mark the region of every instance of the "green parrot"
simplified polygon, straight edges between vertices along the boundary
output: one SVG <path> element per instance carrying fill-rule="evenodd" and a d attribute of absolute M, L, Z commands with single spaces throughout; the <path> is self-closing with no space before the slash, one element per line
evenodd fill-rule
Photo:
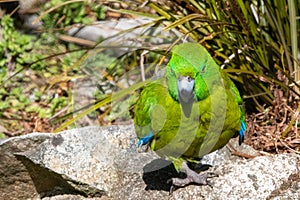
<path fill-rule="evenodd" d="M 148 144 L 152 150 L 156 152 L 159 156 L 171 161 L 178 172 L 183 172 L 188 176 L 184 179 L 178 178 L 172 178 L 173 185 L 178 186 L 184 186 L 192 182 L 204 185 L 208 184 L 207 179 L 210 173 L 197 173 L 189 168 L 187 162 L 198 162 L 203 156 L 212 152 L 225 146 L 232 137 L 239 136 L 239 144 L 243 142 L 246 129 L 245 114 L 242 104 L 242 100 L 238 90 L 234 84 L 227 75 L 216 63 L 204 47 L 197 43 L 183 43 L 176 46 L 172 49 L 172 55 L 170 60 L 166 67 L 165 75 L 157 79 L 145 86 L 136 104 L 135 110 L 134 121 L 136 133 L 139 139 L 138 146 L 144 145 Z"/>

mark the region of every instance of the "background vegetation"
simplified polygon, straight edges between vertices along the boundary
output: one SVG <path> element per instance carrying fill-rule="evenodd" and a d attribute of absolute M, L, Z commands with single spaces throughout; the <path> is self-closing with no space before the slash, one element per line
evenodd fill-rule
<path fill-rule="evenodd" d="M 23 8 L 9 9 L 8 2 L 1 1 L 0 70 L 0 115 L 1 137 L 17 135 L 37 131 L 55 131 L 74 126 L 74 122 L 81 126 L 93 123 L 110 124 L 130 122 L 130 112 L 138 95 L 137 90 L 147 83 L 140 81 L 157 71 L 157 63 L 165 63 L 169 46 L 177 40 L 194 40 L 205 46 L 217 62 L 234 80 L 243 96 L 248 116 L 247 143 L 262 151 L 271 153 L 300 151 L 300 138 L 298 132 L 299 106 L 298 108 L 299 90 L 298 51 L 299 1 L 295 0 L 274 1 L 268 0 L 257 0 L 245 1 L 241 0 L 199 1 L 190 0 L 160 1 L 142 1 L 136 0 L 120 2 L 119 1 L 75 0 L 66 1 L 60 0 L 52 0 L 39 6 L 34 12 L 39 14 L 42 26 L 35 30 L 26 30 L 19 22 L 19 16 L 27 12 Z M 110 37 L 108 41 L 117 41 L 120 34 L 128 34 L 139 28 L 151 28 L 156 31 L 158 27 L 163 27 L 163 31 L 146 37 L 142 33 L 136 36 L 133 48 L 121 55 L 115 55 L 112 49 L 121 44 L 103 46 L 106 39 L 101 39 L 97 42 L 83 41 L 76 38 L 65 37 L 69 29 L 75 26 L 83 26 L 103 20 L 136 19 L 141 17 L 151 18 L 152 22 L 124 31 L 114 37 Z M 85 83 L 92 85 L 97 88 L 92 95 L 74 106 L 76 87 Z M 177 30 L 183 37 L 166 38 L 163 33 Z M 153 64 L 147 65 L 145 75 L 140 73 L 141 59 Z M 153 40 L 162 37 L 162 41 L 159 46 Z"/>

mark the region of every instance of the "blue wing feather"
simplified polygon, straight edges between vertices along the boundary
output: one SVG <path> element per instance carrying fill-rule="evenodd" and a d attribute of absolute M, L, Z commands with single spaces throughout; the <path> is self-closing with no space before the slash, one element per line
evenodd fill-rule
<path fill-rule="evenodd" d="M 144 137 L 140 138 L 138 142 L 138 147 L 142 147 L 141 146 L 149 143 L 153 137 L 153 133 L 151 131 L 149 134 Z"/>
<path fill-rule="evenodd" d="M 241 145 L 242 144 L 244 140 L 244 136 L 246 131 L 246 124 L 244 120 L 241 120 L 241 126 L 239 132 L 239 145 Z"/>

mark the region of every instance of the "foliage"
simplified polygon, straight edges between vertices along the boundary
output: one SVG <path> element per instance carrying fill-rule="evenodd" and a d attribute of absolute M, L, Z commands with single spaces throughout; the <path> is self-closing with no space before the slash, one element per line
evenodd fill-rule
<path fill-rule="evenodd" d="M 0 105 L 0 114 L 1 122 L 0 126 L 8 129 L 7 135 L 12 135 L 35 131 L 52 131 L 57 125 L 50 124 L 50 120 L 60 115 L 70 111 L 72 107 L 72 85 L 73 80 L 82 78 L 82 72 L 76 63 L 80 58 L 85 49 L 72 44 L 61 43 L 58 38 L 56 32 L 63 33 L 63 29 L 69 26 L 81 24 L 88 24 L 105 17 L 105 7 L 95 2 L 74 0 L 68 1 L 56 0 L 46 2 L 42 9 L 46 12 L 42 12 L 41 18 L 43 22 L 43 28 L 40 28 L 39 34 L 25 34 L 24 31 L 17 30 L 12 15 L 8 13 L 1 18 L 0 45 L 0 82 L 1 86 L 0 95 L 1 100 Z"/>
<path fill-rule="evenodd" d="M 63 29 L 69 26 L 77 24 L 89 24 L 97 20 L 105 19 L 105 7 L 99 4 L 94 1 L 88 1 L 80 0 L 82 1 L 74 0 L 69 1 L 61 0 L 53 0 L 48 2 L 43 6 L 43 10 L 48 14 L 43 17 L 43 26 L 49 30 L 53 30 L 54 28 L 58 28 Z"/>
<path fill-rule="evenodd" d="M 1 40 L 0 47 L 1 51 L 0 60 L 0 82 L 1 86 L 0 91 L 0 114 L 1 122 L 0 126 L 5 128 L 9 131 L 5 134 L 11 135 L 31 131 L 35 129 L 37 125 L 37 121 L 50 118 L 61 109 L 68 107 L 71 101 L 71 97 L 69 89 L 66 84 L 71 81 L 68 75 L 78 74 L 78 68 L 74 67 L 72 68 L 68 67 L 73 64 L 74 57 L 77 58 L 82 55 L 76 51 L 68 54 L 61 58 L 54 57 L 57 52 L 69 51 L 62 45 L 48 46 L 49 42 L 45 40 L 43 33 L 39 39 L 34 35 L 22 34 L 17 30 L 14 24 L 14 20 L 8 15 L 4 15 L 1 20 Z M 68 48 L 71 52 L 75 47 L 69 44 Z"/>
<path fill-rule="evenodd" d="M 291 34 L 290 18 L 296 19 L 296 16 L 291 16 L 291 9 L 287 13 L 288 1 L 243 1 L 239 0 L 221 1 L 191 1 L 184 3 L 177 1 L 173 2 L 163 1 L 158 2 L 154 1 L 147 4 L 164 18 L 160 22 L 167 25 L 166 29 L 176 28 L 186 35 L 203 44 L 208 49 L 221 66 L 226 60 L 230 60 L 229 64 L 225 65 L 226 71 L 230 74 L 232 78 L 238 82 L 243 94 L 245 94 L 256 102 L 259 110 L 262 108 L 261 104 L 265 104 L 272 105 L 274 98 L 273 93 L 269 90 L 271 84 L 276 84 L 284 91 L 286 95 L 290 94 L 290 90 L 297 92 L 298 86 L 296 83 L 299 79 L 295 74 L 297 70 L 297 63 L 293 66 L 292 61 L 296 59 L 296 55 L 291 53 L 298 47 L 292 46 L 292 38 L 296 36 Z M 297 88 L 288 87 L 292 82 Z M 236 55 L 234 59 L 228 59 L 232 54 Z"/>
<path fill-rule="evenodd" d="M 2 35 L 2 40 L 3 40 L 0 44 L 0 72 L 1 74 L 0 79 L 0 83 L 4 87 L 1 87 L 0 93 L 0 97 L 2 100 L 0 104 L 0 116 L 3 116 L 5 110 L 10 109 L 14 114 L 17 110 L 25 108 L 29 103 L 30 101 L 28 97 L 22 93 L 22 90 L 18 81 L 14 82 L 9 80 L 8 77 L 23 69 L 21 68 L 32 62 L 41 56 L 40 54 L 30 54 L 27 52 L 31 52 L 34 44 L 32 40 L 35 39 L 30 36 L 22 34 L 15 30 L 12 18 L 6 15 L 1 19 Z M 38 62 L 30 66 L 33 69 L 41 69 L 45 66 L 43 62 Z M 26 81 L 26 78 L 21 74 L 17 74 L 17 80 L 22 81 Z"/>
<path fill-rule="evenodd" d="M 39 54 L 28 54 L 33 48 L 33 38 L 31 36 L 20 33 L 14 29 L 13 19 L 6 14 L 1 20 L 2 34 L 2 40 L 0 44 L 0 74 L 1 72 L 0 79 L 0 83 L 2 83 L 4 78 L 7 77 L 7 73 L 20 70 L 22 66 L 27 64 L 33 62 L 33 60 L 37 60 L 40 56 Z M 31 68 L 42 68 L 45 66 L 43 62 L 39 62 L 32 65 Z"/>

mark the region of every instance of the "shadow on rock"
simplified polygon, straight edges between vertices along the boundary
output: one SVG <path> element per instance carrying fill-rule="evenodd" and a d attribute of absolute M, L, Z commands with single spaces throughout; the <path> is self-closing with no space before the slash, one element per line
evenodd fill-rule
<path fill-rule="evenodd" d="M 143 169 L 143 179 L 146 185 L 146 190 L 161 190 L 170 191 L 170 190 L 172 183 L 170 180 L 172 178 L 181 176 L 181 174 L 177 173 L 177 172 L 172 163 L 169 161 L 161 159 L 156 159 L 145 165 Z"/>
<path fill-rule="evenodd" d="M 100 197 L 105 194 L 105 192 L 87 184 L 71 179 L 64 175 L 55 172 L 47 168 L 42 165 L 36 163 L 29 159 L 25 154 L 21 153 L 15 153 L 16 158 L 23 163 L 23 164 L 27 169 L 27 171 L 31 177 L 34 184 L 37 192 L 39 193 L 40 197 L 49 197 L 58 195 L 69 194 L 80 195 L 84 197 Z"/>
<path fill-rule="evenodd" d="M 143 179 L 146 185 L 147 185 L 146 190 L 161 190 L 170 191 L 172 184 L 171 178 L 179 177 L 180 178 L 185 178 L 186 174 L 177 172 L 173 164 L 169 161 L 161 159 L 157 159 L 145 165 L 143 169 L 144 173 L 143 174 Z M 189 163 L 188 164 L 190 168 L 198 173 L 208 170 L 211 166 L 212 165 Z"/>

